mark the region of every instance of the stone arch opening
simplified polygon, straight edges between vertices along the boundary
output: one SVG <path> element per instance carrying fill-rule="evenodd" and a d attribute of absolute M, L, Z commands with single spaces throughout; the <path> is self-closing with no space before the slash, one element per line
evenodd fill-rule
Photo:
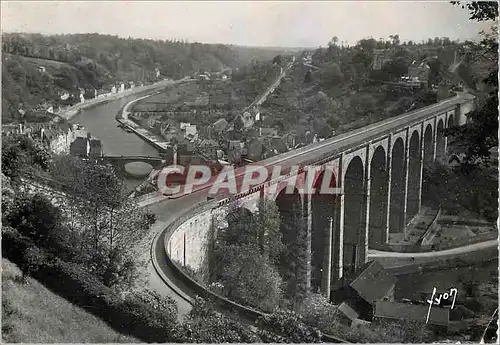
<path fill-rule="evenodd" d="M 330 173 L 323 171 L 318 177 L 314 185 L 315 193 L 311 197 L 312 224 L 311 241 L 311 285 L 312 291 L 316 291 L 322 287 L 322 281 L 324 278 L 324 269 L 330 269 L 327 260 L 332 260 L 333 249 L 330 250 L 328 256 L 327 246 L 333 247 L 334 213 L 336 202 L 336 195 L 330 194 L 324 194 L 321 190 L 322 184 L 328 182 L 328 186 L 332 188 L 336 187 L 337 183 L 334 174 L 329 181 L 323 181 Z"/>
<path fill-rule="evenodd" d="M 387 242 L 386 232 L 387 226 L 387 206 L 388 178 L 386 156 L 385 149 L 380 145 L 375 151 L 371 161 L 370 174 L 371 178 L 370 195 L 369 218 L 369 247 L 376 249 Z"/>
<path fill-rule="evenodd" d="M 449 128 L 455 125 L 454 120 L 454 115 L 452 114 L 450 114 L 447 121 L 448 121 L 447 126 L 447 128 Z"/>
<path fill-rule="evenodd" d="M 365 232 L 362 228 L 364 212 L 364 197 L 363 193 L 364 187 L 364 168 L 361 158 L 357 156 L 352 159 L 345 172 L 343 189 L 344 193 L 344 213 L 343 246 L 343 276 L 348 276 L 353 274 L 360 265 L 364 263 L 360 259 L 363 252 L 364 254 L 364 242 Z"/>
<path fill-rule="evenodd" d="M 426 127 L 424 134 L 423 144 L 424 148 L 424 157 L 423 157 L 425 166 L 426 165 L 430 165 L 432 163 L 433 159 L 433 136 L 432 127 L 429 123 Z"/>
<path fill-rule="evenodd" d="M 405 172 L 405 152 L 403 140 L 399 137 L 393 145 L 391 157 L 391 175 L 390 198 L 389 234 L 392 234 L 402 232 L 404 227 L 404 216 L 403 212 L 404 208 Z"/>
<path fill-rule="evenodd" d="M 280 230 L 282 234 L 282 241 L 285 247 L 280 257 L 279 264 L 279 271 L 285 283 L 285 294 L 288 296 L 294 296 L 296 288 L 300 284 L 306 283 L 304 280 L 307 274 L 305 266 L 306 254 L 307 247 L 306 238 L 307 225 L 305 221 L 305 217 L 302 205 L 302 199 L 297 189 L 295 187 L 292 193 L 288 193 L 285 187 L 279 194 L 276 200 L 281 219 Z"/>
<path fill-rule="evenodd" d="M 421 157 L 420 142 L 419 135 L 418 131 L 414 131 L 410 138 L 409 150 L 408 175 L 407 200 L 406 219 L 406 223 L 412 220 L 415 215 L 419 212 L 420 198 L 420 187 L 421 171 L 420 167 Z"/>
<path fill-rule="evenodd" d="M 442 119 L 440 119 L 438 123 L 437 129 L 436 142 L 436 157 L 439 158 L 443 156 L 445 152 L 445 145 L 444 128 L 444 124 Z"/>
<path fill-rule="evenodd" d="M 425 130 L 423 140 L 423 162 L 424 164 L 422 174 L 423 174 L 422 179 L 422 187 L 421 198 L 425 198 L 425 193 L 428 189 L 428 182 L 426 177 L 428 173 L 428 169 L 430 169 L 434 159 L 433 131 L 432 126 L 428 124 Z"/>

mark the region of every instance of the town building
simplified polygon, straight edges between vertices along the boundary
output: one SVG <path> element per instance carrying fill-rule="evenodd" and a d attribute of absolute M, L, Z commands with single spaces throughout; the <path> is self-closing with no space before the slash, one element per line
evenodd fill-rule
<path fill-rule="evenodd" d="M 273 137 L 278 135 L 278 130 L 275 128 L 271 128 L 261 127 L 257 130 L 259 130 L 259 137 Z"/>
<path fill-rule="evenodd" d="M 243 126 L 244 128 L 248 128 L 252 127 L 255 121 L 254 119 L 254 115 L 249 111 L 245 111 L 241 117 L 240 115 L 240 117 L 243 122 Z"/>
<path fill-rule="evenodd" d="M 421 82 L 427 83 L 429 74 L 430 68 L 428 64 L 424 62 L 425 63 L 418 64 L 418 65 L 415 63 L 409 66 L 408 69 L 408 77 L 414 79 L 412 78 L 416 78 Z"/>
<path fill-rule="evenodd" d="M 372 68 L 375 70 L 380 70 L 384 64 L 391 61 L 390 55 L 390 50 L 384 49 L 374 49 L 373 53 L 373 57 Z"/>
<path fill-rule="evenodd" d="M 103 155 L 103 149 L 101 141 L 93 137 L 88 133 L 86 137 L 77 137 L 71 144 L 70 149 L 70 153 L 77 156 L 84 157 L 99 157 Z"/>
<path fill-rule="evenodd" d="M 69 153 L 71 145 L 78 135 L 82 135 L 84 132 L 75 125 L 71 125 L 66 121 L 61 121 L 57 123 L 38 122 L 32 123 L 25 122 L 21 124 L 11 125 L 6 125 L 2 126 L 2 135 L 9 135 L 15 134 L 20 135 L 26 135 L 36 140 L 39 140 L 47 149 L 56 154 L 62 154 Z"/>
<path fill-rule="evenodd" d="M 394 301 L 394 290 L 396 282 L 395 277 L 385 271 L 381 264 L 375 261 L 370 261 L 359 271 L 361 272 L 350 279 L 345 278 L 337 283 L 341 286 L 336 289 L 337 290 L 333 297 L 336 301 L 343 301 L 339 307 L 339 309 L 345 316 L 351 322 L 358 318 L 366 320 L 372 320 L 374 313 L 374 308 L 377 301 Z"/>
<path fill-rule="evenodd" d="M 228 121 L 222 118 L 218 120 L 211 126 L 212 128 L 214 133 L 218 134 L 223 132 L 228 126 Z"/>

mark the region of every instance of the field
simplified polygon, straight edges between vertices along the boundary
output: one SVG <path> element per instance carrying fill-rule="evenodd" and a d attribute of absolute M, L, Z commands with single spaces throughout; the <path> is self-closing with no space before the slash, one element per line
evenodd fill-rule
<path fill-rule="evenodd" d="M 194 83 L 188 83 L 190 84 L 176 85 L 175 87 L 169 88 L 165 91 L 139 101 L 133 106 L 133 111 L 163 111 L 170 108 L 181 105 L 185 102 L 191 101 L 195 99 L 199 89 L 198 85 Z"/>
<path fill-rule="evenodd" d="M 11 343 L 16 342 L 31 343 L 35 342 L 48 343 L 70 343 L 74 342 L 109 343 L 115 342 L 130 343 L 138 343 L 137 339 L 117 333 L 101 320 L 46 289 L 41 283 L 29 277 L 24 285 L 21 281 L 21 272 L 16 265 L 3 258 L 2 263 L 2 341 Z"/>

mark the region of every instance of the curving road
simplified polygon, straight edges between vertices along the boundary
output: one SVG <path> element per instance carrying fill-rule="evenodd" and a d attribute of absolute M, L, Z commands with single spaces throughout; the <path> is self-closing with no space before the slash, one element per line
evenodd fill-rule
<path fill-rule="evenodd" d="M 447 260 L 464 260 L 472 264 L 486 260 L 487 261 L 498 257 L 498 249 L 499 241 L 495 239 L 458 247 L 436 251 L 417 253 L 408 253 L 388 252 L 373 250 L 369 250 L 367 255 L 369 260 L 376 260 L 382 264 L 385 268 L 396 269 L 406 269 L 415 268 L 421 265 L 443 262 Z"/>
<path fill-rule="evenodd" d="M 165 252 L 164 243 L 165 228 L 184 211 L 205 198 L 206 190 L 201 189 L 189 195 L 172 200 L 160 198 L 156 204 L 146 207 L 157 215 L 157 221 L 152 228 L 149 235 L 137 245 L 138 257 L 148 262 L 147 266 L 143 274 L 143 285 L 157 291 L 160 295 L 172 297 L 178 304 L 179 317 L 181 320 L 191 308 L 190 300 L 194 294 L 180 281 L 176 279 L 166 264 L 167 257 Z M 103 142 L 105 153 L 115 155 L 133 155 L 158 156 L 158 152 L 133 133 L 127 133 L 117 127 L 115 116 L 126 104 L 142 95 L 133 95 L 88 109 L 74 118 L 73 121 L 80 123 L 95 136 L 100 138 Z M 364 139 L 368 139 L 374 135 L 379 135 L 388 130 L 408 122 L 409 118 L 416 120 L 427 115 L 418 110 L 403 116 L 391 119 L 294 151 L 261 162 L 267 165 L 281 163 L 296 164 L 303 161 L 305 156 L 314 151 L 316 156 L 322 153 L 330 153 Z M 483 243 L 470 246 L 443 251 L 450 255 L 479 250 Z M 394 253 L 371 252 L 371 258 L 389 256 L 393 259 L 400 260 L 408 254 Z M 155 261 L 161 272 L 156 271 L 152 263 L 152 257 Z M 437 105 L 430 107 L 437 111 L 443 106 Z M 439 252 L 433 252 L 432 256 L 439 256 Z M 487 248 L 491 247 L 493 243 L 488 243 Z M 450 101 L 444 102 L 449 106 Z M 429 253 L 426 257 L 432 257 Z"/>
<path fill-rule="evenodd" d="M 144 93 L 128 96 L 86 109 L 80 114 L 72 118 L 70 122 L 76 122 L 81 124 L 94 136 L 102 140 L 105 154 L 120 156 L 148 156 L 159 157 L 158 151 L 133 133 L 128 133 L 118 127 L 118 123 L 115 118 L 118 113 L 126 104 L 135 99 L 142 97 Z M 193 194 L 177 200 L 164 200 L 148 208 L 157 215 L 157 221 L 146 238 L 137 245 L 138 259 L 146 261 L 147 265 L 142 273 L 141 285 L 157 291 L 160 295 L 172 297 L 178 304 L 179 315 L 180 319 L 190 310 L 191 305 L 161 279 L 156 272 L 151 262 L 151 244 L 155 236 L 162 233 L 162 230 L 184 210 L 199 200 L 199 196 Z M 165 262 L 165 249 L 161 246 L 157 249 L 159 263 Z M 163 244 L 163 240 L 156 242 Z"/>

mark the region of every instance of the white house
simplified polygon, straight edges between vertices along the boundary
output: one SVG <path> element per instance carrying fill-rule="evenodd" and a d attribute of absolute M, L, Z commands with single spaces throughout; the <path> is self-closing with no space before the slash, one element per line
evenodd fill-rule
<path fill-rule="evenodd" d="M 195 138 L 198 136 L 196 125 L 189 125 L 184 127 L 185 133 L 185 137 L 191 136 Z"/>

